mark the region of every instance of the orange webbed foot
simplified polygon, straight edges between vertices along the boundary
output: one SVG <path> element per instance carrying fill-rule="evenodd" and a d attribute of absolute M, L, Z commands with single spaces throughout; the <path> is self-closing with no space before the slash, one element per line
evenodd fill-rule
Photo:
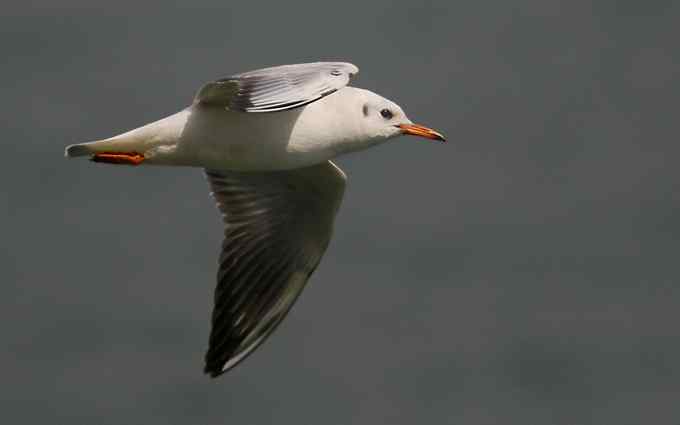
<path fill-rule="evenodd" d="M 134 152 L 101 152 L 93 155 L 91 159 L 94 162 L 117 164 L 131 165 L 135 166 L 141 164 L 145 159 L 144 155 Z"/>

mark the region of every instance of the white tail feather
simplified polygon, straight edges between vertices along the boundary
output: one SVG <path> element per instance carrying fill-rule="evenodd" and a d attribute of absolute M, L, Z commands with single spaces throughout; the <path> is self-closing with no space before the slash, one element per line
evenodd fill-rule
<path fill-rule="evenodd" d="M 92 155 L 94 152 L 89 143 L 84 143 L 82 144 L 75 144 L 67 146 L 65 150 L 65 157 L 78 157 L 83 156 Z"/>

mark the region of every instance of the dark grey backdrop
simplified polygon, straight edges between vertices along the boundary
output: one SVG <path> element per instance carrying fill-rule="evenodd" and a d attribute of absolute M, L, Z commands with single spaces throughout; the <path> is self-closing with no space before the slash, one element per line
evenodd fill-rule
<path fill-rule="evenodd" d="M 379 424 L 445 423 L 466 424 L 677 424 L 680 420 L 680 313 L 678 121 L 680 3 L 672 1 L 614 1 L 582 2 L 551 0 L 424 2 L 205 2 L 201 5 L 117 1 L 99 5 L 76 0 L 3 6 L 0 28 L 2 107 L 0 294 L 1 375 L 0 413 L 3 423 L 149 424 Z M 172 113 L 187 104 L 202 81 L 262 66 L 318 60 L 350 60 L 363 69 L 355 83 L 399 102 L 413 119 L 441 130 L 452 142 L 446 146 L 408 137 L 338 161 L 351 178 L 330 249 L 295 308 L 278 332 L 244 364 L 218 381 L 201 375 L 221 226 L 200 170 L 101 166 L 62 158 L 64 145 L 108 136 Z"/>

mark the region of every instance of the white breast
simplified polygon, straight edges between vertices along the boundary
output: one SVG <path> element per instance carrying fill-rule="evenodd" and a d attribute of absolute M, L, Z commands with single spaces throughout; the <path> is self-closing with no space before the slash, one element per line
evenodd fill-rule
<path fill-rule="evenodd" d="M 347 88 L 302 108 L 272 113 L 253 113 L 233 112 L 220 108 L 195 104 L 185 110 L 150 125 L 155 126 L 154 133 L 163 133 L 163 137 L 148 138 L 146 153 L 149 163 L 161 164 L 197 166 L 214 169 L 253 171 L 291 169 L 314 165 L 333 158 L 342 152 L 341 146 L 346 145 L 358 137 L 361 130 L 348 119 L 347 103 L 342 100 L 352 88 Z"/>

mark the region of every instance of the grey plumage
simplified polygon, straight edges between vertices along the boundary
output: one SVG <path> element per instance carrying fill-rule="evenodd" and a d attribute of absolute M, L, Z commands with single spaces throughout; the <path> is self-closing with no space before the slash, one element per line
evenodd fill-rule
<path fill-rule="evenodd" d="M 250 112 L 275 112 L 299 107 L 315 101 L 330 94 L 347 85 L 351 77 L 358 73 L 358 69 L 354 64 L 339 62 L 319 62 L 303 64 L 284 65 L 247 72 L 216 80 L 206 84 L 198 91 L 194 102 L 223 107 L 233 111 Z"/>
<path fill-rule="evenodd" d="M 316 166 L 288 171 L 260 173 L 245 173 L 225 171 L 206 171 L 213 195 L 223 216 L 225 235 L 220 257 L 209 347 L 206 357 L 205 372 L 215 377 L 234 367 L 266 339 L 286 315 L 319 262 L 330 240 L 334 218 L 341 201 L 345 185 L 345 174 L 330 161 Z"/>

